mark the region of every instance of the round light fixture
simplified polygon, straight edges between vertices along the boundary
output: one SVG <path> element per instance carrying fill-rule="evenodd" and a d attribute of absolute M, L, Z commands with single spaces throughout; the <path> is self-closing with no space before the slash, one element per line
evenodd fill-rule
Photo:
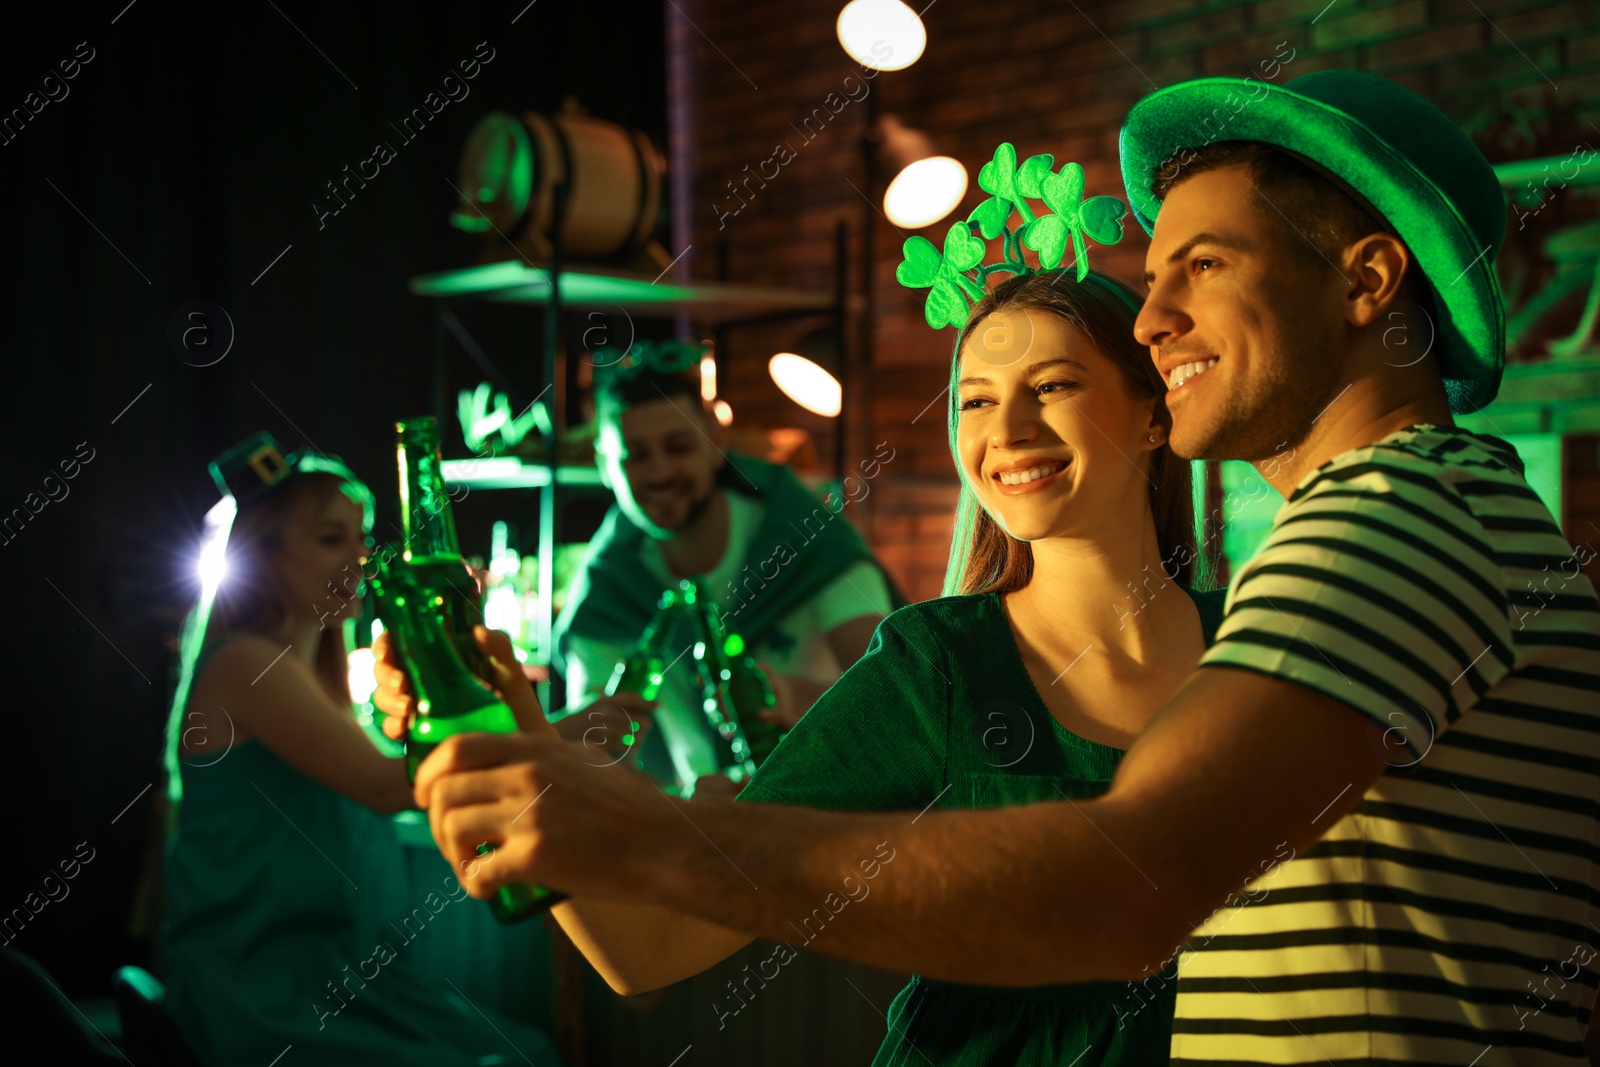
<path fill-rule="evenodd" d="M 905 69 L 916 61 L 925 50 L 927 38 L 925 27 L 916 12 L 900 0 L 853 0 L 841 10 L 836 23 L 836 31 L 843 49 L 860 65 L 882 71 Z"/>
<path fill-rule="evenodd" d="M 838 417 L 842 408 L 842 390 L 839 382 L 829 371 L 806 357 L 795 353 L 784 352 L 773 355 L 769 361 L 769 373 L 782 392 L 796 403 L 814 413 L 828 417 Z"/>
<path fill-rule="evenodd" d="M 907 229 L 924 228 L 942 220 L 959 206 L 967 190 L 968 178 L 965 167 L 957 160 L 948 156 L 934 156 L 915 161 L 899 172 L 886 189 L 884 205 L 885 213 L 895 226 Z"/>

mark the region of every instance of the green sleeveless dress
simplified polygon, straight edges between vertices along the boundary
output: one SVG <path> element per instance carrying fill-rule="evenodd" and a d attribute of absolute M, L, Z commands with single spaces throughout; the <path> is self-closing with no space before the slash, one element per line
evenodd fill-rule
<path fill-rule="evenodd" d="M 1124 751 L 1071 734 L 1051 715 L 1026 671 L 998 593 L 942 597 L 901 609 L 881 623 L 865 655 L 813 706 L 768 758 L 737 800 L 796 804 L 833 810 L 918 811 L 926 807 L 970 809 L 1097 796 L 1107 789 Z M 872 1067 L 974 1067 L 1003 1064 L 1019 1067 L 1141 1067 L 1168 1062 L 1176 984 L 1176 968 L 1138 982 L 1104 982 L 1024 988 L 990 987 L 912 978 L 887 1011 L 889 1033 Z M 1221 620 L 1225 591 L 1187 592 L 1196 604 L 1208 646 Z M 822 933 L 809 923 L 797 929 L 796 948 Z M 854 895 L 870 894 L 870 882 L 861 882 Z"/>
<path fill-rule="evenodd" d="M 543 1031 L 471 1005 L 442 980 L 415 967 L 410 942 L 430 935 L 429 922 L 447 908 L 483 908 L 447 873 L 434 884 L 412 884 L 391 820 L 308 778 L 255 740 L 229 745 L 226 738 L 210 738 L 212 753 L 180 759 L 183 799 L 165 857 L 168 908 L 163 930 L 167 962 L 167 1006 L 204 1064 L 268 1064 L 287 1051 L 282 1065 L 382 1064 L 386 1067 L 488 1067 L 501 1064 L 561 1063 Z M 194 671 L 197 677 L 214 649 L 203 651 Z"/>

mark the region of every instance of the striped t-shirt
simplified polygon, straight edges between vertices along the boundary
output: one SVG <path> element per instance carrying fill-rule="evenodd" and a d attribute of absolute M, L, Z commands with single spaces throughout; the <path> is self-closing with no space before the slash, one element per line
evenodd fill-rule
<path fill-rule="evenodd" d="M 1452 427 L 1414 426 L 1333 459 L 1307 476 L 1287 499 L 1261 549 L 1234 577 L 1217 641 L 1200 661 L 1282 677 L 1333 697 L 1384 725 L 1387 768 L 1354 809 L 1298 855 L 1267 857 L 1250 887 L 1192 934 L 1180 958 L 1172 1062 L 1501 1065 L 1582 1063 L 1582 1043 L 1600 976 L 1596 859 L 1600 790 L 1600 603 L 1580 566 L 1595 557 L 1593 544 L 1570 545 L 1525 479 L 1523 465 L 1508 442 Z"/>

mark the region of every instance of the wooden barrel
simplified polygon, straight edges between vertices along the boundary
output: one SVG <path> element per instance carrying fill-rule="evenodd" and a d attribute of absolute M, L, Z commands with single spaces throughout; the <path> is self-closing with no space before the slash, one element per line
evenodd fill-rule
<path fill-rule="evenodd" d="M 556 225 L 557 186 L 567 183 L 560 225 L 564 260 L 591 263 L 625 263 L 635 260 L 652 242 L 663 208 L 665 160 L 646 134 L 570 110 L 554 115 L 497 111 L 485 115 L 470 132 L 460 163 L 458 187 L 466 202 L 458 204 L 450 219 L 457 228 L 481 235 L 486 243 L 502 243 L 507 238 L 534 263 L 549 262 Z"/>

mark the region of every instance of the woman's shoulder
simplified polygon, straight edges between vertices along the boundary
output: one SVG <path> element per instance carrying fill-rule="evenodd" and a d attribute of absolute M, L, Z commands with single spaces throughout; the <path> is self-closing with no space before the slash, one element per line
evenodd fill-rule
<path fill-rule="evenodd" d="M 996 636 L 1004 626 L 1004 616 L 999 607 L 997 594 L 990 592 L 942 596 L 909 604 L 894 611 L 884 619 L 879 628 L 890 627 L 906 639 L 917 644 L 931 643 L 947 648 L 968 647 L 973 642 Z"/>
<path fill-rule="evenodd" d="M 240 679 L 246 684 L 283 655 L 286 648 L 263 635 L 247 631 L 240 631 L 216 636 L 208 640 L 197 657 L 194 669 L 194 683 L 197 688 L 203 683 L 210 688 Z"/>

